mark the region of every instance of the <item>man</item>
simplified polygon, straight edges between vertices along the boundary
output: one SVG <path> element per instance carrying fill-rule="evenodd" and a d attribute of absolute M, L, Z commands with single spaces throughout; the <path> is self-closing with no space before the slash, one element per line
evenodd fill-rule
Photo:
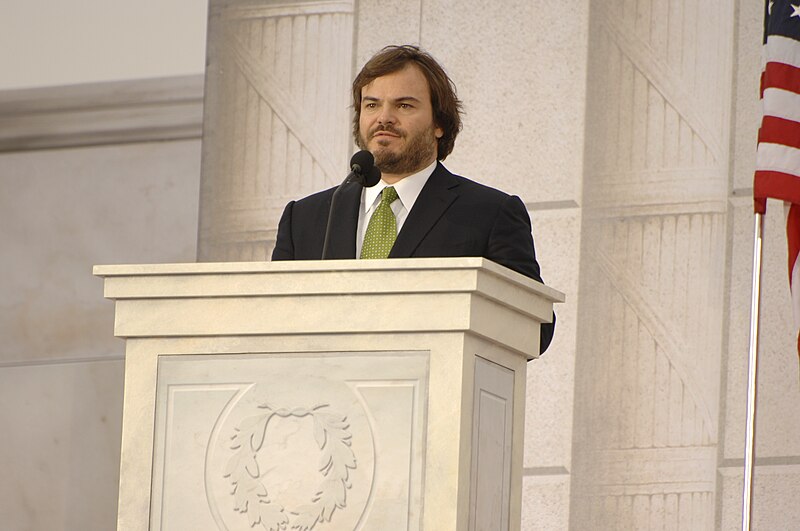
<path fill-rule="evenodd" d="M 523 202 L 518 198 L 451 173 L 440 163 L 452 152 L 456 136 L 461 128 L 461 103 L 457 98 L 454 85 L 440 65 L 428 54 L 413 46 L 388 46 L 370 59 L 353 82 L 354 121 L 353 134 L 358 146 L 371 152 L 382 175 L 379 185 L 362 189 L 357 183 L 344 187 L 337 201 L 337 216 L 329 240 L 328 257 L 338 259 L 366 258 L 482 256 L 541 282 L 539 266 L 536 260 L 529 216 Z M 334 188 L 288 204 L 280 221 L 272 260 L 309 260 L 321 258 L 329 209 Z M 540 351 L 544 352 L 552 338 L 554 323 L 542 326 Z"/>

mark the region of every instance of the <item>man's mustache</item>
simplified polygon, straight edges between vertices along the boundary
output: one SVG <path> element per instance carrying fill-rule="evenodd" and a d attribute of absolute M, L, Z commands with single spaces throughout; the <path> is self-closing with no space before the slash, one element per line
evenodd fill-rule
<path fill-rule="evenodd" d="M 386 132 L 400 136 L 404 136 L 404 133 L 399 129 L 390 124 L 386 125 L 379 125 L 374 128 L 370 131 L 370 138 L 374 137 L 378 132 Z"/>

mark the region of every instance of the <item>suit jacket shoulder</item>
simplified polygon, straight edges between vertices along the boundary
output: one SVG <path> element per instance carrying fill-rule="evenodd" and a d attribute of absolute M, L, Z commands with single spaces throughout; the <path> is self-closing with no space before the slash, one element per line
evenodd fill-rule
<path fill-rule="evenodd" d="M 272 260 L 312 260 L 321 259 L 330 210 L 336 187 L 334 187 L 288 203 L 281 217 L 276 238 L 276 245 L 272 254 Z M 327 257 L 335 259 L 355 258 L 355 237 L 361 193 L 361 187 L 355 183 L 343 187 L 336 198 L 334 214 L 331 219 L 331 226 Z"/>
<path fill-rule="evenodd" d="M 422 256 L 434 257 L 457 256 L 481 256 L 540 281 L 539 268 L 536 262 L 531 230 L 530 218 L 522 201 L 517 197 L 450 172 L 440 163 L 421 192 L 400 233 L 390 256 L 395 257 Z"/>

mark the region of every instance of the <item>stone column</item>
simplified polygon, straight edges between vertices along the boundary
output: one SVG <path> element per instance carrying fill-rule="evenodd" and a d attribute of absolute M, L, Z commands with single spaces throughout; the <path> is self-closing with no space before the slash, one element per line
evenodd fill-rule
<path fill-rule="evenodd" d="M 570 529 L 714 529 L 723 306 L 726 261 L 727 199 L 733 11 L 731 0 L 604 0 L 591 3 L 590 23 L 586 150 L 579 309 Z"/>
<path fill-rule="evenodd" d="M 267 259 L 273 247 L 278 220 L 286 202 L 336 184 L 345 176 L 351 144 L 349 120 L 349 85 L 352 78 L 353 0 L 297 0 L 286 2 L 231 0 L 209 0 L 208 50 L 198 249 L 198 261 L 242 261 Z"/>

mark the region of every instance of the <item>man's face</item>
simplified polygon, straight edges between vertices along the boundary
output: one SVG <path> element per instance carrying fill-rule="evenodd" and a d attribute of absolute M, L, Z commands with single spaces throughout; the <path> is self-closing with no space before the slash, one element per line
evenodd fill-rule
<path fill-rule="evenodd" d="M 359 147 L 369 150 L 374 156 L 378 167 L 385 176 L 392 176 L 397 180 L 416 172 L 433 162 L 437 156 L 437 140 L 444 132 L 434 124 L 430 93 L 427 81 L 417 65 L 409 64 L 399 71 L 377 78 L 363 88 L 359 124 Z"/>

